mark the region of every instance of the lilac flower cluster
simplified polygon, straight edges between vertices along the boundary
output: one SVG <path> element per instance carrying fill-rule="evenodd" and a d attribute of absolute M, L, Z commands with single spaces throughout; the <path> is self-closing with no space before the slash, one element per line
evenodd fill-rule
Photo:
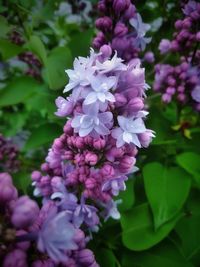
<path fill-rule="evenodd" d="M 28 66 L 28 68 L 25 74 L 29 76 L 33 77 L 37 79 L 40 79 L 41 75 L 41 69 L 42 65 L 38 58 L 31 52 L 24 52 L 18 56 L 21 61 L 25 62 Z"/>
<path fill-rule="evenodd" d="M 14 172 L 18 170 L 20 163 L 18 159 L 18 151 L 19 153 L 17 146 L 14 144 L 13 144 L 11 140 L 7 139 L 1 134 L 0 135 L 0 171 L 10 171 Z"/>
<path fill-rule="evenodd" d="M 16 189 L 12 182 L 11 176 L 7 173 L 0 173 L 0 258 L 0 263 L 2 267 L 24 267 L 28 266 L 37 267 L 57 266 L 70 267 L 76 267 L 80 266 L 91 267 L 98 267 L 98 265 L 95 261 L 93 253 L 88 249 L 85 248 L 86 244 L 86 240 L 83 232 L 79 229 L 75 228 L 73 224 L 69 222 L 67 211 L 61 211 L 52 200 L 44 203 L 42 208 L 40 209 L 35 201 L 31 200 L 28 196 L 23 196 L 19 197 Z"/>
<path fill-rule="evenodd" d="M 200 111 L 200 51 L 198 48 L 200 41 L 200 27 L 199 23 L 200 15 L 200 4 L 196 1 L 191 0 L 183 7 L 184 18 L 175 22 L 176 31 L 173 36 L 175 38 L 171 41 L 164 39 L 162 40 L 159 46 L 161 54 L 171 53 L 178 52 L 180 56 L 180 65 L 174 66 L 167 64 L 157 64 L 155 68 L 156 74 L 155 73 L 154 91 L 160 91 L 163 93 L 162 98 L 163 102 L 167 103 L 171 102 L 172 98 L 176 97 L 177 100 L 183 104 L 187 103 L 192 106 L 198 111 Z"/>
<path fill-rule="evenodd" d="M 136 10 L 135 4 L 132 4 L 130 0 L 100 0 L 98 3 L 98 9 L 100 13 L 100 17 L 96 21 L 96 27 L 100 30 L 97 35 L 93 42 L 93 46 L 98 49 L 104 44 L 108 44 L 112 49 L 117 51 L 119 57 L 123 58 L 124 60 L 129 61 L 130 59 L 138 57 L 138 53 L 142 50 L 143 51 L 148 43 L 150 43 L 151 39 L 150 37 L 146 37 L 146 32 L 150 29 L 150 25 L 143 23 L 142 19 L 140 15 Z"/>
<path fill-rule="evenodd" d="M 63 92 L 73 91 L 67 98 L 60 97 L 56 99 L 57 110 L 56 115 L 62 117 L 70 117 L 64 127 L 64 132 L 59 138 L 55 139 L 44 164 L 41 167 L 41 171 L 33 171 L 32 178 L 36 195 L 40 195 L 47 199 L 54 199 L 59 206 L 69 214 L 71 222 L 78 227 L 84 226 L 90 231 L 97 231 L 100 217 L 107 219 L 111 217 L 118 219 L 120 215 L 117 209 L 118 201 L 114 202 L 113 198 L 126 188 L 125 182 L 128 178 L 127 176 L 138 169 L 135 167 L 137 148 L 147 147 L 154 136 L 153 132 L 145 127 L 144 120 L 148 113 L 144 109 L 145 90 L 149 87 L 146 83 L 144 70 L 141 66 L 139 59 L 132 60 L 127 67 L 116 53 L 111 57 L 112 51 L 108 45 L 104 45 L 97 54 L 92 49 L 89 58 L 80 57 L 74 60 L 74 69 L 65 71 L 69 77 L 69 82 Z"/>

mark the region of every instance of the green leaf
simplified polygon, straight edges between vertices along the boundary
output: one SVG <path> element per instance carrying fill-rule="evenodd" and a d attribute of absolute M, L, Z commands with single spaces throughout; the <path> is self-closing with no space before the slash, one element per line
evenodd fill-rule
<path fill-rule="evenodd" d="M 161 240 L 165 238 L 174 227 L 176 223 L 180 217 L 180 214 L 174 217 L 173 219 L 162 226 L 155 232 L 154 229 L 152 217 L 149 207 L 150 206 L 146 203 L 134 208 L 126 212 L 121 214 L 121 223 L 123 231 L 122 233 L 122 237 L 124 245 L 131 250 L 138 251 L 144 250 L 149 248 L 160 242 Z"/>
<path fill-rule="evenodd" d="M 92 37 L 94 33 L 93 29 L 89 29 L 89 30 L 75 34 L 71 39 L 69 43 L 69 47 L 72 53 L 73 57 L 82 56 L 87 56 L 89 53 L 89 49 L 91 45 L 91 43 Z"/>
<path fill-rule="evenodd" d="M 8 40 L 4 39 L 0 39 L 0 53 L 2 56 L 3 60 L 6 60 L 11 58 L 17 55 L 23 51 L 23 48 L 17 45 L 12 43 Z"/>
<path fill-rule="evenodd" d="M 138 253 L 124 253 L 123 258 L 123 267 L 133 267 L 135 266 L 142 267 L 193 267 L 193 265 L 186 260 L 177 249 L 171 242 L 167 241 L 168 242 L 163 242 L 157 246 L 147 251 Z"/>
<path fill-rule="evenodd" d="M 143 174 L 146 194 L 153 213 L 154 219 L 155 229 L 158 229 L 161 225 L 165 223 L 174 217 L 181 209 L 189 193 L 191 182 L 189 175 L 181 169 L 176 167 L 172 168 L 167 168 L 158 163 L 155 162 L 147 164 L 143 169 Z"/>
<path fill-rule="evenodd" d="M 1 16 L 0 17 L 0 30 L 1 28 L 0 33 L 0 38 L 5 38 L 9 32 L 11 28 L 11 27 L 8 23 L 5 17 Z"/>
<path fill-rule="evenodd" d="M 59 89 L 66 85 L 67 81 L 67 76 L 64 69 L 68 69 L 72 64 L 72 58 L 70 50 L 66 47 L 57 47 L 52 50 L 47 59 L 46 66 L 46 74 L 50 88 L 51 89 Z"/>
<path fill-rule="evenodd" d="M 41 125 L 33 130 L 31 135 L 27 141 L 23 150 L 26 151 L 37 148 L 43 145 L 47 144 L 51 142 L 57 137 L 61 134 L 62 130 L 57 124 L 54 123 L 48 124 L 49 123 Z"/>
<path fill-rule="evenodd" d="M 135 201 L 134 185 L 134 181 L 133 178 L 129 178 L 129 179 L 126 183 L 126 190 L 124 192 L 120 192 L 118 199 L 121 199 L 122 201 L 122 202 L 119 206 L 119 208 L 118 206 L 120 212 L 130 209 L 133 205 Z"/>
<path fill-rule="evenodd" d="M 116 260 L 114 255 L 112 251 L 113 250 L 109 250 L 105 248 L 101 248 L 103 249 L 98 250 L 96 254 L 96 259 L 100 266 L 105 267 L 113 267 L 117 266 L 115 264 Z"/>
<path fill-rule="evenodd" d="M 0 91 L 0 107 L 4 106 L 8 106 L 20 103 L 22 103 L 35 92 L 37 92 L 37 90 L 40 90 L 42 85 L 39 83 L 34 79 L 26 76 L 27 77 L 19 77 L 12 80 L 4 89 Z"/>
<path fill-rule="evenodd" d="M 190 260 L 198 254 L 198 259 L 200 262 L 200 233 L 199 229 L 200 221 L 200 202 L 199 191 L 197 191 L 196 194 L 193 192 L 192 196 L 189 200 L 186 206 L 187 207 L 187 211 L 186 216 L 183 217 L 178 223 L 175 228 L 175 229 L 179 236 L 181 240 L 181 243 L 180 248 L 185 257 Z"/>
<path fill-rule="evenodd" d="M 196 154 L 198 153 L 190 152 L 187 152 L 180 154 L 176 157 L 177 163 L 189 173 L 194 176 L 193 177 L 200 186 L 200 155 Z"/>
<path fill-rule="evenodd" d="M 21 190 L 25 195 L 27 192 L 27 190 L 29 186 L 30 186 L 32 181 L 31 180 L 30 173 L 27 173 L 23 171 L 19 171 L 21 172 L 18 172 L 14 174 L 12 174 L 14 184 L 18 190 Z"/>
<path fill-rule="evenodd" d="M 35 54 L 36 54 L 44 65 L 45 65 L 46 61 L 47 58 L 46 53 L 45 47 L 43 43 L 38 36 L 31 36 L 29 41 L 26 46 Z"/>

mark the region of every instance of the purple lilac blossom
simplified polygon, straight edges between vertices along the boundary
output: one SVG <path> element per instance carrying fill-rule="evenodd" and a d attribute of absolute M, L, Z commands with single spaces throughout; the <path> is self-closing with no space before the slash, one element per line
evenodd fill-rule
<path fill-rule="evenodd" d="M 66 256 L 65 251 L 70 250 L 74 250 L 78 247 L 77 246 L 73 239 L 75 233 L 75 229 L 73 225 L 72 224 L 68 222 L 67 212 L 65 211 L 55 214 L 50 213 L 48 217 L 42 226 L 42 227 L 38 234 L 38 239 L 37 243 L 38 249 L 42 252 L 47 252 L 51 259 L 56 263 L 62 262 L 63 263 L 68 260 L 67 254 Z"/>
<path fill-rule="evenodd" d="M 104 0 L 100 0 L 98 4 L 98 9 L 100 13 L 100 17 L 96 21 L 96 26 L 99 31 L 97 35 L 93 41 L 93 46 L 101 51 L 102 47 L 107 44 L 113 52 L 117 51 L 118 55 L 127 62 L 134 58 L 138 57 L 139 52 L 141 52 L 152 39 L 146 36 L 146 32 L 150 29 L 150 25 L 143 23 L 140 14 L 136 10 L 135 5 L 131 3 L 131 1 L 112 0 L 108 1 Z"/>
<path fill-rule="evenodd" d="M 157 64 L 155 67 L 155 73 L 154 90 L 162 93 L 162 102 L 169 103 L 175 98 L 182 106 L 187 104 L 193 107 L 196 111 L 200 111 L 199 97 L 200 75 L 200 64 L 199 66 L 200 58 L 200 51 L 198 48 L 199 39 L 198 34 L 200 30 L 198 22 L 200 18 L 200 3 L 196 1 L 189 0 L 185 5 L 183 9 L 183 19 L 178 19 L 175 23 L 175 31 L 173 35 L 173 39 L 171 41 L 165 39 L 161 40 L 159 47 L 161 54 L 172 53 L 176 53 L 177 51 L 180 56 L 179 59 L 179 63 L 175 66 L 167 64 Z"/>

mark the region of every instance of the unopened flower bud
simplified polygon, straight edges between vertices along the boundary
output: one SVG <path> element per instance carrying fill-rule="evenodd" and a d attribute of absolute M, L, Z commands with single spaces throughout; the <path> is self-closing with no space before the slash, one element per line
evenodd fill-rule
<path fill-rule="evenodd" d="M 12 222 L 14 226 L 18 228 L 22 228 L 27 227 L 32 225 L 36 219 L 39 213 L 39 208 L 36 202 L 32 200 L 27 196 L 22 196 L 16 201 L 11 219 Z"/>

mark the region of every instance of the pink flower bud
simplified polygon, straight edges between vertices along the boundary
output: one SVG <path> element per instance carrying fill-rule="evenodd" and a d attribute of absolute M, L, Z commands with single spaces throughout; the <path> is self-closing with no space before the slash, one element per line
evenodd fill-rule
<path fill-rule="evenodd" d="M 127 104 L 127 100 L 125 96 L 122 94 L 116 93 L 115 96 L 115 101 L 116 99 L 115 106 L 118 107 L 122 107 L 126 105 Z"/>
<path fill-rule="evenodd" d="M 85 181 L 85 185 L 87 189 L 92 189 L 96 186 L 96 182 L 95 179 L 91 178 L 90 178 Z"/>
<path fill-rule="evenodd" d="M 124 23 L 120 22 L 118 22 L 115 27 L 114 32 L 115 36 L 119 36 L 120 37 L 126 35 L 128 31 L 128 29 Z"/>
<path fill-rule="evenodd" d="M 128 8 L 130 4 L 130 0 L 114 0 L 113 3 L 113 8 L 116 13 L 119 14 L 124 11 Z"/>
<path fill-rule="evenodd" d="M 109 164 L 106 164 L 102 167 L 101 172 L 102 174 L 107 177 L 111 177 L 114 176 L 115 172 L 114 168 Z"/>
<path fill-rule="evenodd" d="M 56 149 L 60 150 L 63 146 L 63 144 L 60 139 L 61 138 L 56 138 L 53 143 L 53 147 Z"/>
<path fill-rule="evenodd" d="M 111 149 L 107 151 L 106 156 L 107 159 L 112 162 L 115 161 L 116 158 L 121 158 L 124 154 L 124 152 L 122 148 L 118 148 L 115 147 L 111 148 Z"/>
<path fill-rule="evenodd" d="M 147 147 L 148 147 L 152 140 L 152 137 L 154 137 L 154 135 L 151 131 L 147 131 L 144 133 L 139 134 L 139 138 L 140 142 L 142 145 L 142 146 L 146 148 Z"/>
<path fill-rule="evenodd" d="M 22 250 L 25 251 L 30 247 L 30 242 L 28 241 L 23 241 L 25 242 L 20 242 L 16 243 L 16 246 L 17 248 Z M 27 233 L 27 232 L 23 230 L 19 230 L 16 232 L 16 236 L 20 236 L 28 234 Z"/>
<path fill-rule="evenodd" d="M 127 108 L 128 112 L 132 113 L 133 112 L 138 112 L 138 111 L 143 109 L 144 108 L 144 104 L 142 99 L 138 97 L 136 97 L 132 99 L 128 102 Z"/>
<path fill-rule="evenodd" d="M 126 10 L 123 16 L 126 20 L 128 20 L 132 18 L 133 18 L 136 13 L 136 9 L 134 5 L 132 4 L 130 4 L 128 8 Z"/>
<path fill-rule="evenodd" d="M 122 172 L 126 173 L 130 171 L 130 170 L 134 165 L 136 161 L 137 160 L 133 157 L 125 156 L 126 157 L 122 158 L 119 164 L 119 167 Z"/>
<path fill-rule="evenodd" d="M 199 43 L 200 41 L 200 30 L 196 35 L 196 39 Z"/>
<path fill-rule="evenodd" d="M 103 45 L 102 47 L 101 45 L 100 52 L 101 52 L 103 57 L 108 58 L 112 55 L 112 47 L 111 49 L 110 45 Z"/>
<path fill-rule="evenodd" d="M 83 149 L 84 147 L 84 138 L 77 136 L 75 140 L 75 147 L 77 147 L 79 149 Z"/>
<path fill-rule="evenodd" d="M 40 172 L 38 171 L 33 171 L 31 175 L 32 180 L 35 181 L 39 181 L 42 176 Z"/>
<path fill-rule="evenodd" d="M 18 228 L 25 228 L 31 226 L 37 218 L 37 217 L 39 213 L 39 208 L 36 202 L 32 200 L 27 196 L 22 196 L 16 201 L 12 215 L 11 220 L 14 226 Z"/>
<path fill-rule="evenodd" d="M 92 251 L 88 249 L 82 249 L 84 250 L 80 250 L 78 253 L 78 260 L 80 263 L 81 264 L 85 266 L 91 266 L 95 261 L 94 255 Z"/>
<path fill-rule="evenodd" d="M 27 261 L 27 257 L 25 252 L 19 249 L 14 249 L 14 250 L 10 252 L 5 256 L 2 267 L 28 267 Z"/>
<path fill-rule="evenodd" d="M 166 103 L 172 102 L 171 101 L 171 95 L 166 93 L 162 95 L 162 101 Z"/>
<path fill-rule="evenodd" d="M 85 162 L 91 165 L 92 166 L 96 165 L 96 164 L 98 161 L 98 157 L 95 153 L 91 152 L 87 152 L 85 156 Z"/>
<path fill-rule="evenodd" d="M 105 146 L 106 142 L 105 139 L 101 138 L 97 139 L 95 139 L 93 140 L 93 144 L 94 148 L 98 150 L 102 150 Z"/>
<path fill-rule="evenodd" d="M 95 23 L 96 27 L 100 30 L 104 32 L 105 31 L 111 31 L 112 27 L 112 19 L 110 17 L 104 16 L 105 17 L 98 18 Z"/>
<path fill-rule="evenodd" d="M 0 205 L 1 205 L 5 206 L 3 205 L 7 204 L 13 200 L 17 199 L 18 194 L 16 189 L 12 183 L 12 179 L 10 175 L 6 173 L 1 173 L 0 176 Z"/>

